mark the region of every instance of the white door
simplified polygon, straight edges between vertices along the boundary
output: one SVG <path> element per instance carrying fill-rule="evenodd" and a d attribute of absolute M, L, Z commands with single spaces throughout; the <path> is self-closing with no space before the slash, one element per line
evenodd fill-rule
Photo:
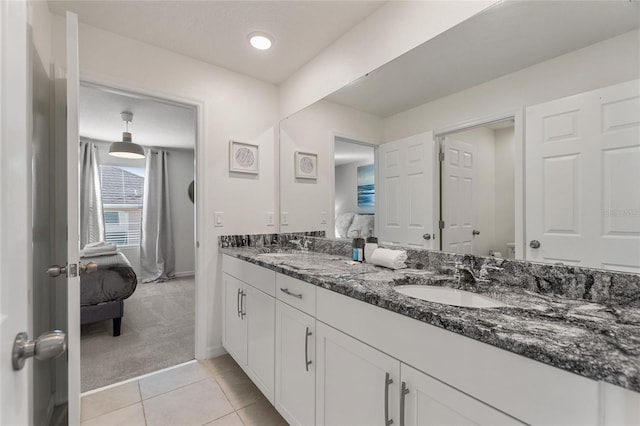
<path fill-rule="evenodd" d="M 55 162 L 55 181 L 49 181 L 49 187 L 39 186 L 32 192 L 31 169 L 31 154 L 32 121 L 30 56 L 31 46 L 27 34 L 28 13 L 26 2 L 2 2 L 0 6 L 2 27 L 0 34 L 2 45 L 0 57 L 2 61 L 0 121 L 2 136 L 2 154 L 0 158 L 0 182 L 2 189 L 0 216 L 0 260 L 2 268 L 0 286 L 1 359 L 2 365 L 0 376 L 1 390 L 0 424 L 33 424 L 33 360 L 28 360 L 22 370 L 16 371 L 11 370 L 11 351 L 15 334 L 26 331 L 31 339 L 38 336 L 31 336 L 33 308 L 30 293 L 39 291 L 33 285 L 32 254 L 32 197 L 38 197 L 40 191 L 49 191 L 65 201 L 54 214 L 64 214 L 66 227 L 64 261 L 77 267 L 79 259 L 78 234 L 78 126 L 77 115 L 79 79 L 78 72 L 77 16 L 68 13 L 66 39 L 67 56 L 65 90 L 55 96 L 55 114 L 62 117 L 63 130 L 56 119 L 56 148 L 65 152 L 64 162 Z M 64 310 L 67 335 L 67 355 L 58 359 L 56 365 L 65 371 L 64 380 L 56 380 L 57 403 L 68 401 L 68 418 L 70 424 L 78 424 L 80 417 L 80 365 L 79 278 L 71 276 L 68 280 L 63 278 L 55 285 L 64 287 L 68 314 L 63 303 L 56 305 L 55 317 Z M 60 81 L 56 81 L 56 87 L 60 87 Z"/>
<path fill-rule="evenodd" d="M 32 272 L 30 264 L 32 234 L 31 227 L 31 175 L 30 170 L 31 100 L 30 96 L 29 49 L 27 34 L 27 2 L 0 2 L 0 83 L 0 150 L 0 313 L 1 362 L 0 369 L 0 425 L 25 425 L 33 422 L 31 397 L 33 390 L 31 380 L 33 360 L 28 361 L 21 371 L 12 371 L 11 352 L 14 338 L 18 332 L 28 332 L 32 338 L 32 306 L 29 298 L 32 282 Z"/>
<path fill-rule="evenodd" d="M 401 368 L 403 400 L 404 406 L 404 422 L 399 423 L 408 426 L 448 426 L 471 425 L 522 425 L 522 423 L 435 379 L 402 363 Z"/>
<path fill-rule="evenodd" d="M 289 424 L 294 425 L 315 425 L 315 319 L 308 315 L 278 300 L 276 304 L 276 383 L 275 406 Z"/>
<path fill-rule="evenodd" d="M 378 219 L 378 233 L 380 242 L 400 244 L 424 248 L 435 248 L 434 237 L 436 230 L 435 221 L 437 206 L 435 186 L 437 169 L 434 156 L 435 146 L 432 132 L 427 132 L 384 144 L 378 147 L 377 177 L 376 212 Z"/>
<path fill-rule="evenodd" d="M 555 262 L 640 273 L 640 139 L 640 80 L 628 82 L 530 107 L 526 111 L 526 259 L 535 261 Z"/>
<path fill-rule="evenodd" d="M 399 417 L 400 362 L 359 341 L 318 321 L 316 327 L 317 360 L 316 373 L 316 425 L 323 425 L 371 425 L 398 424 Z"/>
<path fill-rule="evenodd" d="M 443 141 L 442 151 L 444 155 L 442 166 L 442 219 L 444 223 L 442 230 L 442 250 L 448 252 L 473 254 L 473 237 L 475 208 L 474 199 L 474 163 L 475 157 L 474 146 L 447 135 Z"/>

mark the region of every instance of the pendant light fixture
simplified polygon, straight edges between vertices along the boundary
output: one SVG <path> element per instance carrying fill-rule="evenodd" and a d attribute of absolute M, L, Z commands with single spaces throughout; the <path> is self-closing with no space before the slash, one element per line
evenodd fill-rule
<path fill-rule="evenodd" d="M 131 159 L 141 159 L 145 157 L 144 152 L 142 147 L 132 142 L 132 137 L 128 127 L 133 118 L 133 113 L 126 111 L 121 112 L 121 117 L 125 124 L 125 130 L 122 135 L 122 142 L 114 142 L 110 145 L 109 154 L 116 157 Z"/>

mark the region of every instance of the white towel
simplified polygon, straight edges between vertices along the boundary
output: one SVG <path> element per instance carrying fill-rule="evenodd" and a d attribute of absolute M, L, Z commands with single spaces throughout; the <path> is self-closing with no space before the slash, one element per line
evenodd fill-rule
<path fill-rule="evenodd" d="M 392 269 L 399 269 L 406 268 L 406 264 L 404 263 L 407 258 L 406 251 L 402 250 L 395 250 L 379 248 L 374 250 L 369 262 L 376 265 L 381 266 Z"/>
<path fill-rule="evenodd" d="M 117 253 L 117 247 L 115 243 L 101 241 L 87 244 L 80 252 L 80 257 L 91 257 L 109 255 L 113 255 Z"/>

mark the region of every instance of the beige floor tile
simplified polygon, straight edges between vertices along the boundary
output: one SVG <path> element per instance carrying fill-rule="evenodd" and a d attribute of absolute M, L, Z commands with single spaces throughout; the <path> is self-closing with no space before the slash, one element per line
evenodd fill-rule
<path fill-rule="evenodd" d="M 203 426 L 244 426 L 239 416 L 235 412 L 230 414 L 205 425 Z"/>
<path fill-rule="evenodd" d="M 230 355 L 227 354 L 214 358 L 200 361 L 201 364 L 206 367 L 211 374 L 216 377 L 220 375 L 232 372 L 242 371 L 241 369 L 235 361 Z"/>
<path fill-rule="evenodd" d="M 145 418 L 143 408 L 141 402 L 133 405 L 123 408 L 117 410 L 83 422 L 81 422 L 81 426 L 145 426 Z"/>
<path fill-rule="evenodd" d="M 243 423 L 247 426 L 288 426 L 288 424 L 280 415 L 276 410 L 266 399 L 262 399 L 262 400 L 237 411 L 237 413 L 240 417 Z"/>
<path fill-rule="evenodd" d="M 138 383 L 139 382 L 135 381 L 82 397 L 81 402 L 81 421 L 87 420 L 136 403 L 141 401 Z"/>
<path fill-rule="evenodd" d="M 230 370 L 216 376 L 216 380 L 226 395 L 235 410 L 237 410 L 262 400 L 264 396 L 247 375 L 240 369 L 238 370 Z"/>
<path fill-rule="evenodd" d="M 207 371 L 203 366 L 196 362 L 180 367 L 176 368 L 141 379 L 140 380 L 140 389 L 143 400 L 159 395 L 198 381 L 208 377 Z"/>
<path fill-rule="evenodd" d="M 211 377 L 147 400 L 143 401 L 148 426 L 162 425 L 179 426 L 201 425 L 213 421 L 233 412 L 233 408 L 216 382 Z"/>

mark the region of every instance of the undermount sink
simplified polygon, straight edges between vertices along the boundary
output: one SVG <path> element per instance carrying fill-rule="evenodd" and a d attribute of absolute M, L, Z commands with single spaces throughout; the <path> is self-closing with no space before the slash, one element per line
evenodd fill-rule
<path fill-rule="evenodd" d="M 470 292 L 455 289 L 448 287 L 421 285 L 401 285 L 394 287 L 394 290 L 407 296 L 432 302 L 462 307 L 481 308 L 493 308 L 507 306 L 503 303 L 482 295 Z"/>

